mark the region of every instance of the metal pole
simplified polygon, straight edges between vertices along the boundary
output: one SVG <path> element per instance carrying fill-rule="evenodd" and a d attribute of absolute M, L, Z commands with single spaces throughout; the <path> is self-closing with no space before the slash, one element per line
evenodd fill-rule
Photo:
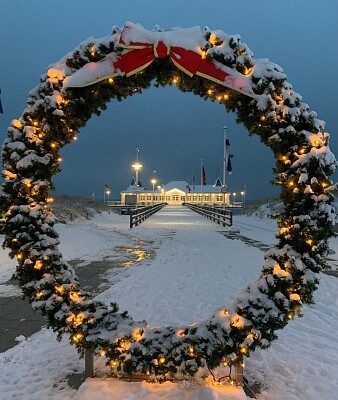
<path fill-rule="evenodd" d="M 88 349 L 85 349 L 85 378 L 91 377 L 90 378 L 94 377 L 94 352 Z"/>
<path fill-rule="evenodd" d="M 241 365 L 236 365 L 235 370 L 235 381 L 236 385 L 242 385 L 243 383 L 244 367 Z"/>
<path fill-rule="evenodd" d="M 227 126 L 225 126 L 223 127 L 224 135 L 223 148 L 224 152 L 223 161 L 223 186 L 226 186 L 226 165 L 227 161 L 226 146 L 227 130 Z"/>
<path fill-rule="evenodd" d="M 200 189 L 201 203 L 202 205 L 202 196 L 203 180 L 203 175 L 202 177 L 203 169 L 203 160 L 201 157 L 201 166 L 200 170 L 201 176 L 201 185 Z"/>
<path fill-rule="evenodd" d="M 140 148 L 136 147 L 136 164 L 138 164 L 138 159 L 139 149 Z M 135 170 L 136 177 L 136 181 L 135 183 L 137 188 L 138 184 L 138 169 Z"/>

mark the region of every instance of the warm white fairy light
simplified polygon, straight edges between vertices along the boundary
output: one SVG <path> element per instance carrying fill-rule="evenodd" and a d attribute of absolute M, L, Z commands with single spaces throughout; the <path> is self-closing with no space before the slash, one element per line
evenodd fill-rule
<path fill-rule="evenodd" d="M 11 221 L 11 211 L 17 220 L 17 215 L 25 217 L 23 218 L 34 218 L 33 224 L 37 224 L 41 221 L 41 226 L 48 217 L 44 217 L 49 213 L 48 207 L 46 210 L 45 206 L 41 200 L 36 200 L 42 203 L 36 203 L 32 196 L 38 193 L 46 193 L 50 190 L 49 183 L 49 178 L 51 178 L 51 174 L 55 172 L 55 160 L 61 161 L 57 154 L 57 149 L 62 147 L 73 138 L 75 141 L 77 138 L 75 134 L 81 126 L 77 126 L 76 118 L 81 119 L 81 113 L 74 118 L 70 117 L 69 120 L 67 115 L 68 107 L 62 107 L 62 111 L 59 105 L 66 105 L 69 100 L 65 100 L 57 93 L 65 93 L 62 86 L 65 78 L 65 70 L 69 71 L 73 68 L 64 68 L 65 64 L 55 68 L 50 68 L 47 73 L 47 78 L 42 81 L 38 91 L 36 91 L 39 103 L 34 104 L 32 98 L 30 98 L 30 109 L 34 110 L 32 113 L 26 112 L 25 118 L 20 118 L 20 120 L 13 120 L 11 128 L 14 133 L 10 133 L 8 142 L 5 146 L 4 156 L 6 160 L 5 160 L 10 166 L 14 165 L 13 170 L 17 172 L 17 177 L 11 177 L 12 182 L 8 182 L 6 183 L 10 190 L 6 189 L 5 191 L 9 198 L 13 205 L 13 209 L 6 213 L 6 218 L 8 221 L 8 230 L 13 226 L 13 236 L 20 234 L 20 231 L 15 231 L 16 228 L 14 222 Z M 271 128 L 271 137 L 267 138 L 266 142 L 270 141 L 275 144 L 271 146 L 274 151 L 282 152 L 286 155 L 278 156 L 277 171 L 280 175 L 277 178 L 281 184 L 282 188 L 284 194 L 289 197 L 291 205 L 294 205 L 293 198 L 300 198 L 307 189 L 306 195 L 311 195 L 318 206 L 318 210 L 323 204 L 325 207 L 326 201 L 324 198 L 328 198 L 330 196 L 328 178 L 326 175 L 326 170 L 328 170 L 334 165 L 334 157 L 330 157 L 330 153 L 326 148 L 322 148 L 318 151 L 319 148 L 327 145 L 328 137 L 318 132 L 320 124 L 313 114 L 310 114 L 307 107 L 303 105 L 300 97 L 292 91 L 286 82 L 280 82 L 284 80 L 280 78 L 282 73 L 281 71 L 276 74 L 279 76 L 278 81 L 273 78 L 275 67 L 267 70 L 265 66 L 259 65 L 260 68 L 256 68 L 256 74 L 255 78 L 259 78 L 258 72 L 262 66 L 262 76 L 264 77 L 262 85 L 257 85 L 263 87 L 259 94 L 259 100 L 260 107 L 258 107 L 255 100 L 252 101 L 246 106 L 244 101 L 242 105 L 248 108 L 241 110 L 247 112 L 247 120 L 245 121 L 250 127 L 253 130 L 257 129 L 261 134 L 262 130 L 256 127 L 261 127 L 266 118 L 272 121 L 271 127 L 267 126 L 265 128 Z M 78 282 L 68 277 L 72 277 L 72 272 L 65 263 L 60 269 L 57 269 L 57 276 L 52 267 L 48 272 L 52 279 L 58 278 L 51 282 L 61 282 L 59 285 L 54 286 L 54 289 L 50 290 L 50 286 L 46 286 L 45 291 L 37 290 L 30 295 L 32 300 L 43 298 L 43 303 L 45 307 L 46 302 L 51 302 L 51 299 L 59 301 L 67 300 L 63 302 L 64 311 L 67 316 L 72 314 L 72 318 L 70 318 L 67 326 L 63 326 L 59 330 L 74 332 L 71 337 L 73 342 L 78 343 L 78 348 L 83 351 L 84 345 L 84 340 L 90 328 L 85 327 L 89 322 L 93 324 L 97 321 L 99 321 L 97 326 L 95 326 L 95 334 L 100 335 L 105 328 L 104 324 L 101 326 L 100 318 L 102 317 L 103 324 L 110 320 L 117 324 L 116 332 L 122 336 L 122 332 L 119 333 L 119 319 L 108 312 L 104 305 L 102 307 L 99 302 L 94 302 L 86 295 L 81 295 L 77 288 Z M 134 329 L 139 329 L 140 323 L 136 324 L 129 316 L 123 316 L 121 319 L 123 326 L 123 337 L 129 338 L 125 340 L 120 340 L 119 346 L 116 346 L 116 342 L 114 342 L 114 347 L 110 348 L 106 343 L 107 349 L 107 353 L 111 355 L 114 350 L 118 355 L 111 361 L 111 365 L 116 366 L 122 364 L 125 356 L 129 356 L 129 351 L 132 352 L 135 348 L 145 346 L 146 348 L 147 357 L 151 356 L 155 366 L 157 361 L 162 366 L 158 369 L 163 373 L 162 377 L 166 377 L 170 368 L 170 362 L 171 358 L 170 353 L 173 349 L 182 349 L 181 353 L 177 355 L 178 360 L 181 357 L 180 361 L 185 360 L 190 357 L 196 359 L 196 361 L 201 361 L 201 354 L 203 352 L 197 344 L 199 342 L 194 342 L 195 337 L 193 328 L 189 327 L 178 332 L 173 327 L 172 332 L 172 336 L 168 335 L 168 330 L 170 333 L 170 329 L 164 329 L 152 330 L 149 328 L 150 335 L 144 335 L 146 340 L 141 343 L 137 343 L 143 336 L 140 331 L 136 331 L 134 336 L 133 333 Z M 255 345 L 260 346 L 264 341 L 260 342 L 258 337 L 253 337 L 255 336 L 247 333 L 248 327 L 254 326 L 258 319 L 258 325 L 261 330 L 264 331 L 265 326 L 259 324 L 261 321 L 259 316 L 262 309 L 259 302 L 263 298 L 270 296 L 268 300 L 271 300 L 271 293 L 268 294 L 259 290 L 261 289 L 253 284 L 253 289 L 250 293 L 250 302 L 248 301 L 249 295 L 244 300 L 238 299 L 235 305 L 238 306 L 237 310 L 243 310 L 244 316 L 239 315 L 232 318 L 227 310 L 222 311 L 222 308 L 214 314 L 211 321 L 216 324 L 216 329 L 218 329 L 226 334 L 232 335 L 236 350 L 233 354 L 226 355 L 228 361 L 223 361 L 223 366 L 228 366 L 228 362 L 232 367 L 237 359 L 241 360 L 244 355 L 249 355 L 250 350 L 255 346 L 251 347 L 251 343 L 256 340 Z M 261 278 L 263 279 L 268 278 L 272 280 L 280 280 L 278 283 L 286 281 L 289 286 L 288 292 L 292 298 L 291 300 L 297 301 L 297 292 L 301 293 L 303 288 L 303 283 L 296 280 L 299 278 L 292 275 L 293 271 L 293 266 L 294 264 L 286 260 L 290 259 L 291 249 L 288 253 L 286 250 L 283 254 L 284 248 L 278 248 L 279 253 L 278 257 L 284 261 L 279 261 L 283 268 L 276 269 L 275 273 L 268 273 L 274 268 L 268 265 L 271 260 L 267 255 L 266 262 L 267 267 L 263 271 Z M 26 183 L 21 180 L 23 176 L 27 176 L 27 172 L 20 168 L 20 164 L 17 159 L 13 160 L 10 157 L 12 153 L 10 146 L 14 140 L 19 140 L 22 136 L 22 141 L 29 151 L 34 155 L 37 147 L 39 147 L 39 158 L 41 155 L 42 164 L 38 164 L 39 168 L 44 170 L 43 173 L 43 179 L 38 179 L 42 177 L 38 169 L 35 172 L 32 166 L 33 173 L 28 176 L 34 176 L 34 188 L 31 187 L 30 183 Z M 36 256 L 37 258 L 36 248 L 32 245 L 27 243 L 27 241 L 24 236 L 20 236 L 20 246 L 15 239 L 8 239 L 7 243 L 10 243 L 13 254 L 17 254 L 18 261 L 25 257 L 26 262 L 22 268 L 22 262 L 20 262 L 19 274 L 22 273 L 21 277 L 26 278 L 22 281 L 29 281 L 27 273 L 32 273 L 32 266 L 38 270 L 44 265 L 46 269 L 50 265 L 49 261 L 49 253 L 47 258 L 42 258 L 43 262 L 39 260 L 34 262 Z M 245 80 L 249 87 L 253 83 L 252 88 L 254 92 L 257 87 L 256 83 L 252 81 L 250 76 L 253 70 L 249 65 L 257 65 L 251 62 L 252 57 L 250 51 L 246 47 L 241 45 L 240 42 L 233 45 L 237 48 L 233 49 L 225 43 L 221 47 L 217 49 L 218 54 L 222 56 L 223 46 L 226 51 L 223 55 L 232 55 L 234 62 L 234 70 L 238 76 L 238 74 L 235 70 L 236 66 L 239 71 L 243 71 L 243 74 L 248 75 L 242 80 Z M 80 69 L 77 65 L 78 59 L 80 64 L 88 62 L 88 51 L 92 56 L 97 55 L 97 59 L 103 59 L 103 57 L 107 55 L 101 48 L 98 41 L 96 41 L 95 46 L 85 46 L 81 47 L 77 50 L 76 57 L 70 53 L 68 60 L 73 62 L 75 65 L 74 70 L 78 71 Z M 221 86 L 222 82 L 216 86 L 215 84 L 208 86 L 208 82 L 203 86 L 190 87 L 185 85 L 187 81 L 183 80 L 179 83 L 182 90 L 189 89 L 197 89 L 202 93 L 202 97 L 210 96 L 212 100 L 218 100 L 219 102 L 223 102 L 228 99 L 228 94 L 218 95 L 221 91 Z M 308 226 L 310 226 L 309 231 L 305 232 L 300 246 L 304 247 L 304 242 L 311 246 L 311 252 L 308 247 L 306 250 L 317 257 L 317 255 L 321 255 L 319 251 L 317 251 L 317 247 L 321 247 L 317 243 L 311 236 L 318 237 L 313 235 L 313 231 L 312 227 L 317 227 L 316 222 L 320 221 L 315 212 L 317 210 L 313 210 L 313 213 L 299 214 L 300 215 L 307 215 L 311 218 Z M 306 189 L 304 189 L 304 182 L 301 182 L 297 185 L 298 179 L 301 173 L 308 174 L 308 166 L 313 167 L 310 164 L 311 160 L 319 163 L 317 181 L 311 180 L 311 184 L 307 185 Z M 300 228 L 295 228 L 298 222 L 296 219 L 294 224 L 287 229 L 284 225 L 286 222 L 286 217 L 283 221 L 284 215 L 279 222 L 282 227 L 280 230 L 280 235 L 285 234 L 285 236 L 279 239 L 284 240 L 287 238 L 292 238 L 292 234 L 298 233 L 302 227 L 300 223 Z M 125 89 L 127 93 L 139 92 L 143 83 L 133 81 L 133 86 L 135 87 L 128 86 L 128 78 L 120 80 L 118 79 L 122 89 Z M 278 320 L 293 319 L 298 314 L 299 310 L 297 307 L 291 312 L 285 313 L 282 312 L 276 307 L 271 314 L 276 313 Z M 209 326 L 202 322 L 200 332 L 206 332 L 206 337 L 201 337 L 201 339 L 206 340 L 205 351 L 210 355 L 213 351 L 217 351 L 211 342 L 208 342 L 208 332 Z M 210 44 L 217 45 L 221 42 L 217 37 L 224 37 L 221 35 L 210 34 L 211 31 L 203 36 L 207 42 L 209 33 L 210 35 L 209 44 L 208 43 L 209 48 L 212 47 Z M 163 82 L 170 85 L 177 82 L 173 72 L 169 71 Z M 321 210 L 322 213 L 319 218 L 329 220 L 331 215 L 328 206 L 325 210 L 324 206 Z M 140 368 L 140 366 L 144 365 L 144 360 L 143 356 L 138 357 L 134 357 L 133 364 L 135 360 L 135 369 Z M 98 104 L 100 104 L 100 94 L 98 86 L 87 92 L 90 93 L 98 100 Z M 112 54 L 119 56 L 121 55 L 121 51 L 116 45 L 119 43 L 115 42 L 117 36 L 120 37 L 120 33 L 119 35 L 113 35 L 114 38 L 110 44 L 115 45 L 111 48 L 119 49 Z M 222 63 L 218 60 L 223 58 L 221 57 L 216 59 L 214 49 L 211 49 L 208 54 L 208 62 L 216 60 L 219 63 Z M 156 349 L 151 346 L 155 343 L 162 343 L 164 344 L 160 351 L 162 352 L 160 358 L 158 354 L 158 346 Z M 53 98 L 56 99 L 54 106 L 53 102 L 44 100 L 48 96 L 50 101 L 50 88 L 54 88 Z M 301 115 L 301 126 L 308 126 L 309 131 L 304 133 L 299 131 L 300 121 L 298 115 Z M 298 254 L 296 251 L 292 254 L 293 262 L 301 261 L 301 254 L 297 260 Z M 232 96 L 233 90 L 231 89 L 222 89 L 228 91 L 231 95 L 234 99 L 234 107 L 236 107 L 237 94 Z M 74 333 L 75 324 L 81 324 L 81 332 Z M 28 132 L 34 136 L 32 140 L 29 139 L 26 131 L 26 127 L 30 127 L 30 132 Z M 86 313 L 88 313 L 88 317 L 84 318 L 82 313 L 78 312 L 81 305 L 81 310 L 85 310 Z M 287 106 L 285 100 L 288 96 L 294 97 L 291 102 Z M 40 204 L 42 206 L 34 208 L 34 212 L 29 208 L 27 208 L 27 204 L 32 207 L 33 205 Z M 204 49 L 203 52 L 198 51 L 199 56 L 206 57 L 207 53 Z M 78 105 L 76 96 L 71 101 L 74 107 Z M 18 192 L 21 196 L 19 206 L 15 197 Z M 96 349 L 102 345 L 102 342 L 99 344 L 93 340 L 93 345 Z M 54 251 L 56 246 L 53 244 L 45 251 Z M 140 76 L 147 77 L 147 73 L 143 71 L 135 77 Z M 31 284 L 36 286 L 30 286 L 33 287 L 40 287 L 35 280 L 32 280 Z M 269 317 L 265 315 L 267 321 L 273 325 L 274 321 Z M 55 265 L 59 265 L 60 260 L 58 259 L 57 252 L 52 255 L 56 254 L 56 261 Z M 291 221 L 291 217 L 296 216 L 297 218 L 296 210 L 293 215 L 291 212 L 288 221 Z M 69 293 L 69 279 L 73 288 L 71 293 Z M 255 291 L 259 292 L 260 296 L 258 299 L 255 299 Z M 36 136 L 37 134 L 40 139 L 47 138 L 43 144 L 42 140 L 37 140 Z M 114 82 L 113 78 L 108 78 L 108 83 L 112 83 Z M 27 202 L 21 201 L 23 196 L 26 196 Z M 243 65 L 243 60 L 248 59 L 247 65 Z M 293 243 L 290 241 L 289 247 L 293 250 Z M 62 283 L 62 278 L 66 279 L 67 285 Z M 51 320 L 51 324 L 55 329 L 55 321 Z M 40 276 L 41 274 L 36 271 L 33 275 Z M 312 177 L 313 174 L 317 174 L 317 170 L 308 176 Z M 295 291 L 294 288 L 296 284 L 300 286 Z M 73 128 L 68 130 L 69 125 L 75 128 L 73 132 Z M 325 191 L 325 195 L 322 193 L 327 186 L 329 188 Z M 68 138 L 63 138 L 64 134 L 68 134 Z M 266 129 L 266 134 L 270 134 L 269 129 Z M 295 209 L 300 205 L 295 202 Z M 276 90 L 273 89 L 275 83 L 277 83 Z M 298 190 L 299 195 L 295 196 L 296 190 Z M 193 344 L 189 345 L 188 337 Z M 39 111 L 39 116 L 37 116 L 35 111 Z M 306 266 L 304 266 L 305 274 L 307 271 Z M 54 139 L 52 139 L 52 135 L 55 131 Z M 320 222 L 318 223 L 319 229 L 321 229 Z M 114 91 L 115 87 L 111 87 L 111 90 Z M 49 121 L 50 115 L 54 116 Z M 51 152 L 54 157 L 49 157 Z M 195 346 L 200 350 L 195 351 Z M 203 78 L 197 77 L 197 81 Z M 290 147 L 288 143 L 294 143 Z M 48 197 L 47 202 L 52 201 Z M 308 188 L 309 186 L 312 191 L 311 193 Z M 62 294 L 62 296 L 58 296 L 55 294 Z M 67 95 L 72 92 L 67 91 Z M 36 129 L 31 129 L 33 125 Z M 82 324 L 85 319 L 86 324 Z M 123 356 L 119 359 L 119 354 Z M 44 132 L 39 131 L 43 128 Z M 40 221 L 36 216 L 39 215 Z M 122 86 L 122 80 L 125 87 Z M 273 101 L 264 101 L 271 99 Z M 38 214 L 41 210 L 41 216 Z M 29 266 L 29 268 L 24 268 L 25 266 Z M 273 287 L 273 281 L 270 286 Z M 231 381 L 229 382 L 233 384 L 235 382 Z M 121 314 L 116 313 L 119 317 Z M 237 58 L 239 54 L 241 58 Z M 230 68 L 228 64 L 226 68 Z M 267 86 L 264 88 L 265 82 Z M 50 159 L 49 165 L 48 163 L 48 159 Z M 43 168 L 39 167 L 43 164 Z M 312 246 L 315 242 L 316 246 Z M 297 257 L 293 255 L 297 253 Z M 280 287 L 280 285 L 276 285 L 276 287 Z M 275 327 L 271 327 L 272 331 Z M 215 90 L 210 89 L 215 87 Z M 61 119 L 58 121 L 58 116 Z M 292 187 L 292 190 L 287 187 Z M 295 277 L 295 282 L 292 281 Z M 264 306 L 264 299 L 262 303 Z M 68 76 L 67 79 L 72 77 Z M 280 126 L 277 125 L 281 122 Z M 296 187 L 299 186 L 300 190 Z M 20 249 L 21 252 L 17 253 Z M 207 90 L 209 86 L 211 88 Z M 241 118 L 239 113 L 239 119 Z M 51 126 L 53 130 L 50 130 Z M 59 131 L 61 135 L 58 135 Z M 51 140 L 55 140 L 52 143 Z M 292 163 L 292 169 L 290 168 Z M 39 187 L 40 183 L 42 187 Z M 299 211 L 303 211 L 301 208 Z M 272 293 L 272 299 L 274 294 Z M 253 307 L 257 305 L 257 308 Z M 240 338 L 239 340 L 236 335 Z M 31 257 L 33 261 L 30 260 Z M 264 115 L 260 114 L 264 113 Z M 28 272 L 20 272 L 24 271 Z M 304 286 L 306 288 L 305 283 Z M 99 353 L 103 352 L 103 350 Z"/>

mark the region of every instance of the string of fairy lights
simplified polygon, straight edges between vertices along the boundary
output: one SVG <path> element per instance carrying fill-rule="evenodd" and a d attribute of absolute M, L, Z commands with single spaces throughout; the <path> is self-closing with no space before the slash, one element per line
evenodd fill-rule
<path fill-rule="evenodd" d="M 202 56 L 231 68 L 251 79 L 252 87 L 256 97 L 252 98 L 199 76 L 189 76 L 175 67 L 168 58 L 157 59 L 143 71 L 130 77 L 120 76 L 105 79 L 89 87 L 64 89 L 64 80 L 89 63 L 101 61 L 109 54 L 119 55 L 122 51 L 118 44 L 121 30 L 115 27 L 112 36 L 93 43 L 84 42 L 63 60 L 48 70 L 37 87 L 30 92 L 26 109 L 18 120 L 13 120 L 4 143 L 2 155 L 5 181 L 2 187 L 1 199 L 5 213 L 5 245 L 10 251 L 10 256 L 17 259 L 17 278 L 24 294 L 34 307 L 48 317 L 49 324 L 58 335 L 69 334 L 71 343 L 82 353 L 86 348 L 105 358 L 114 373 L 145 374 L 151 380 L 163 381 L 179 376 L 194 375 L 205 367 L 217 383 L 224 381 L 234 384 L 231 372 L 234 366 L 244 365 L 244 358 L 257 348 L 267 348 L 276 337 L 276 332 L 301 313 L 301 304 L 310 303 L 318 282 L 318 272 L 326 266 L 325 257 L 328 251 L 328 242 L 335 219 L 333 205 L 333 184 L 329 178 L 337 165 L 328 145 L 329 134 L 321 132 L 325 126 L 293 90 L 279 67 L 272 63 L 267 64 L 257 72 L 251 50 L 237 37 L 204 29 L 204 35 L 207 45 L 202 48 Z M 52 178 L 61 168 L 62 159 L 59 152 L 62 147 L 78 138 L 78 133 L 94 113 L 98 116 L 112 98 L 120 101 L 152 86 L 176 85 L 179 90 L 192 93 L 223 105 L 227 111 L 236 112 L 238 122 L 242 123 L 250 133 L 259 135 L 262 142 L 271 148 L 276 158 L 274 183 L 280 187 L 284 208 L 277 217 L 279 228 L 277 235 L 280 242 L 266 253 L 260 277 L 243 291 L 233 305 L 215 312 L 208 320 L 178 329 L 173 327 L 152 328 L 145 322 L 136 322 L 126 312 L 119 313 L 117 304 L 104 305 L 79 289 L 79 283 L 73 270 L 63 259 L 58 249 L 59 239 L 53 227 L 56 220 L 48 205 L 53 201 L 49 193 L 54 188 Z"/>

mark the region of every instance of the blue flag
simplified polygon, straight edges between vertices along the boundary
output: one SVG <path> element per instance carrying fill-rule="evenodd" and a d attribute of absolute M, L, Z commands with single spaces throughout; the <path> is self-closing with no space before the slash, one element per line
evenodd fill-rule
<path fill-rule="evenodd" d="M 3 113 L 3 109 L 1 101 L 1 87 L 0 90 L 0 113 L 4 114 Z"/>
<path fill-rule="evenodd" d="M 233 157 L 233 156 L 229 140 L 226 137 L 225 144 L 225 150 L 224 152 L 226 165 L 226 169 L 229 175 L 233 174 L 232 173 L 232 165 L 231 160 Z"/>

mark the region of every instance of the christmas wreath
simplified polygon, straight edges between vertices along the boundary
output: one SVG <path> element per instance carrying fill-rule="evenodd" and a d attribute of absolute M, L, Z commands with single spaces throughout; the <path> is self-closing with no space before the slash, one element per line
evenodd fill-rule
<path fill-rule="evenodd" d="M 301 304 L 310 303 L 318 282 L 318 274 L 324 266 L 335 217 L 330 176 L 336 167 L 336 161 L 328 146 L 329 133 L 322 133 L 324 124 L 287 82 L 283 69 L 266 59 L 255 59 L 247 45 L 241 42 L 239 35 L 227 35 L 223 31 L 197 28 L 147 31 L 139 24 L 127 23 L 123 29 L 114 27 L 110 36 L 99 39 L 88 39 L 54 65 L 50 66 L 37 87 L 29 92 L 28 103 L 20 118 L 12 121 L 2 152 L 4 182 L 1 191 L 1 200 L 5 212 L 4 245 L 18 261 L 16 276 L 24 294 L 34 307 L 48 317 L 49 324 L 60 336 L 66 333 L 80 352 L 89 349 L 107 358 L 107 362 L 116 373 L 143 373 L 160 380 L 195 374 L 202 368 L 208 368 L 212 375 L 219 366 L 237 366 L 256 348 L 267 348 L 276 337 L 276 332 L 301 313 Z M 244 124 L 250 134 L 256 134 L 273 152 L 276 159 L 274 183 L 280 186 L 284 206 L 278 217 L 278 243 L 266 252 L 260 277 L 240 294 L 234 304 L 216 311 L 209 319 L 190 326 L 152 328 L 145 322 L 136 322 L 125 312 L 120 314 L 117 304 L 105 305 L 79 290 L 79 283 L 73 270 L 63 259 L 58 249 L 59 239 L 53 227 L 56 220 L 48 206 L 49 192 L 53 189 L 52 176 L 60 171 L 60 148 L 75 139 L 80 129 L 94 113 L 99 115 L 111 99 L 122 100 L 152 86 L 176 85 L 178 89 L 223 104 L 227 111 L 236 111 L 238 122 Z"/>

